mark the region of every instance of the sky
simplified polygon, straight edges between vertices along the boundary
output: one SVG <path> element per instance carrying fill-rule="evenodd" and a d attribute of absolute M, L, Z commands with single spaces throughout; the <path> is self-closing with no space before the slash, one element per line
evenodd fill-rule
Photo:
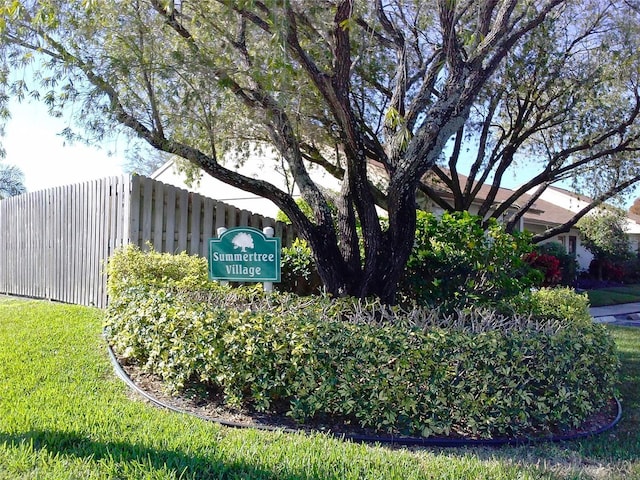
<path fill-rule="evenodd" d="M 79 143 L 69 144 L 59 133 L 69 124 L 65 120 L 50 117 L 45 106 L 34 102 L 29 103 L 25 102 L 21 103 L 12 102 L 10 106 L 12 117 L 6 125 L 5 136 L 0 141 L 7 152 L 2 162 L 18 166 L 24 174 L 26 187 L 29 192 L 111 176 L 122 174 L 126 159 L 124 153 L 127 141 L 123 138 L 119 142 L 112 141 L 106 145 L 92 147 Z M 110 150 L 116 151 L 115 155 L 109 155 Z"/>

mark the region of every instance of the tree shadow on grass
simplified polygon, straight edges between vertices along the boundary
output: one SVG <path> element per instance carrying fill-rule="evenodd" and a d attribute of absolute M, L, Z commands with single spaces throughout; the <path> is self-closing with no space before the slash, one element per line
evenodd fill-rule
<path fill-rule="evenodd" d="M 143 468 L 152 468 L 156 470 L 164 470 L 174 474 L 176 478 L 198 480 L 231 478 L 264 479 L 297 479 L 302 477 L 298 474 L 269 471 L 247 463 L 239 462 L 224 463 L 219 460 L 173 450 L 161 450 L 127 442 L 99 442 L 77 433 L 60 431 L 40 430 L 32 430 L 21 434 L 8 434 L 0 431 L 0 445 L 5 444 L 11 447 L 32 449 L 36 451 L 45 451 L 55 455 L 69 456 L 97 461 L 104 459 L 117 465 L 136 464 Z M 318 479 L 327 477 L 311 477 L 303 474 L 303 478 Z"/>

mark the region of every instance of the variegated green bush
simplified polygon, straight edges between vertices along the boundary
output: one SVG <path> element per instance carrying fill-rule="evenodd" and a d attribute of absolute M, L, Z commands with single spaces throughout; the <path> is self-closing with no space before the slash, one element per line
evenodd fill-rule
<path fill-rule="evenodd" d="M 535 434 L 578 425 L 612 398 L 617 366 L 614 345 L 603 326 L 582 320 L 516 316 L 505 317 L 489 311 L 460 311 L 444 316 L 418 307 L 410 310 L 383 306 L 375 302 L 277 294 L 266 295 L 258 288 L 231 289 L 213 285 L 198 291 L 183 288 L 184 279 L 165 279 L 164 285 L 131 282 L 131 286 L 118 290 L 107 311 L 106 334 L 118 355 L 161 377 L 169 389 L 177 392 L 192 385 L 223 393 L 229 405 L 250 406 L 259 411 L 286 413 L 301 422 L 329 416 L 381 432 L 429 436 L 454 434 L 483 437 Z M 545 297 L 545 309 L 550 301 L 567 301 L 567 295 Z"/>

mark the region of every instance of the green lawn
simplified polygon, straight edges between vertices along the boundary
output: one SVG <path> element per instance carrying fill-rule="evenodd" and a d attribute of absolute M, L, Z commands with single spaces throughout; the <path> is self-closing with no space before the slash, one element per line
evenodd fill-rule
<path fill-rule="evenodd" d="M 591 306 L 597 307 L 601 306 L 627 303 L 640 302 L 640 285 L 626 285 L 619 287 L 614 287 L 587 291 Z"/>
<path fill-rule="evenodd" d="M 36 301 L 0 300 L 0 479 L 214 479 L 222 478 L 329 479 L 640 479 L 640 329 L 611 328 L 619 347 L 623 365 L 620 389 L 625 411 L 621 424 L 614 430 L 599 437 L 579 442 L 511 448 L 419 449 L 412 450 L 353 444 L 319 435 L 310 436 L 223 428 L 188 416 L 162 411 L 132 397 L 123 384 L 113 373 L 101 336 L 101 312 L 94 309 Z"/>

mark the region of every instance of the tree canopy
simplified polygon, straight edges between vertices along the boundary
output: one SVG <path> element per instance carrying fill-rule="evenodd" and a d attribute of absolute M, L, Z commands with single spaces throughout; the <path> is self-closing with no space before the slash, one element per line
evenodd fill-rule
<path fill-rule="evenodd" d="M 512 210 L 507 224 L 512 228 L 550 184 L 569 180 L 573 188 L 592 197 L 594 201 L 568 222 L 535 237 L 541 241 L 566 231 L 591 210 L 634 185 L 640 180 L 638 115 L 640 111 L 640 98 L 638 94 L 638 38 L 636 9 L 625 3 L 584 2 L 584 12 L 573 11 L 565 5 L 557 14 L 512 51 L 492 78 L 487 82 L 464 127 L 454 136 L 452 154 L 442 163 L 446 168 L 434 167 L 435 176 L 452 192 L 452 200 L 448 201 L 428 187 L 422 190 L 445 209 L 465 210 L 476 200 L 480 214 L 498 217 Z M 532 173 L 506 200 L 497 200 L 498 187 L 507 176 L 527 166 Z M 458 180 L 459 164 L 466 153 L 471 159 L 469 171 L 462 184 Z M 492 184 L 489 194 L 479 199 L 478 193 L 484 181 Z"/>
<path fill-rule="evenodd" d="M 483 181 L 494 180 L 494 191 L 508 171 L 533 158 L 540 171 L 506 202 L 496 205 L 491 195 L 479 209 L 483 216 L 498 216 L 517 204 L 515 221 L 546 186 L 570 177 L 594 185 L 590 178 L 598 178 L 598 202 L 640 180 L 635 153 L 638 146 L 637 28 L 635 4 L 621 1 L 527 0 L 350 1 L 346 0 L 135 0 L 124 2 L 102 0 L 36 1 L 4 0 L 0 9 L 0 41 L 4 71 L 4 97 L 32 97 L 44 101 L 54 115 L 73 102 L 76 119 L 97 139 L 120 127 L 135 133 L 158 150 L 183 158 L 217 179 L 275 202 L 311 246 L 324 285 L 331 294 L 374 295 L 391 302 L 413 244 L 418 191 L 450 210 L 468 208 Z M 223 162 L 224 153 L 259 142 L 274 146 L 314 215 L 308 217 L 287 192 L 263 180 L 244 176 Z M 309 169 L 313 163 L 341 180 L 341 190 L 332 196 L 313 181 Z M 442 197 L 422 180 L 431 169 L 454 194 L 453 202 Z M 472 153 L 469 182 L 461 185 L 458 174 L 464 153 Z M 7 73 L 34 70 L 35 84 Z M 383 206 L 389 216 L 384 228 L 375 205 Z M 536 192 L 521 206 L 521 194 L 532 189 Z"/>
<path fill-rule="evenodd" d="M 26 188 L 24 184 L 24 173 L 16 166 L 3 163 L 0 163 L 0 199 L 18 195 L 26 192 Z"/>

